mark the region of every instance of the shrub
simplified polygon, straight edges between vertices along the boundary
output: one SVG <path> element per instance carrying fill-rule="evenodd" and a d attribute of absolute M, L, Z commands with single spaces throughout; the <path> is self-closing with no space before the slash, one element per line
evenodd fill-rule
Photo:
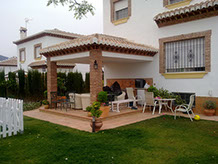
<path fill-rule="evenodd" d="M 16 73 L 12 72 L 9 72 L 8 75 L 9 80 L 7 81 L 8 85 L 7 90 L 8 88 L 8 96 L 11 97 L 15 97 L 17 94 L 17 88 L 18 90 L 16 79 Z"/>
<path fill-rule="evenodd" d="M 0 83 L 4 82 L 5 80 L 5 73 L 3 69 L 1 72 L 0 70 Z"/>
<path fill-rule="evenodd" d="M 12 72 L 9 72 L 8 75 L 9 80 L 11 81 L 15 81 L 16 83 L 16 73 Z"/>
<path fill-rule="evenodd" d="M 25 96 L 25 74 L 24 70 L 20 69 L 18 72 L 19 86 L 19 95 L 23 97 Z"/>
<path fill-rule="evenodd" d="M 27 83 L 27 89 L 29 94 L 32 94 L 33 93 L 32 82 L 32 70 L 28 70 Z"/>
<path fill-rule="evenodd" d="M 87 108 L 86 106 L 86 111 L 89 112 L 91 112 L 92 108 L 92 106 L 88 106 Z"/>
<path fill-rule="evenodd" d="M 157 88 L 153 86 L 151 86 L 148 88 L 148 92 L 153 92 L 154 93 L 154 97 L 155 97 L 159 96 L 159 92 Z"/>
<path fill-rule="evenodd" d="M 158 90 L 158 96 L 162 98 L 174 98 L 174 95 L 167 90 L 162 88 Z"/>
<path fill-rule="evenodd" d="M 106 103 L 108 101 L 107 96 L 107 92 L 102 91 L 98 93 L 97 100 L 101 103 Z"/>
<path fill-rule="evenodd" d="M 76 88 L 74 88 L 77 93 L 82 93 L 83 91 L 84 82 L 82 76 L 82 74 L 78 72 L 75 72 L 74 75 L 74 87 Z"/>
<path fill-rule="evenodd" d="M 67 75 L 67 74 L 62 72 L 58 72 L 57 75 L 57 77 L 59 77 L 64 81 L 62 82 L 66 83 Z"/>
<path fill-rule="evenodd" d="M 0 97 L 7 97 L 7 95 L 6 91 L 7 89 L 6 90 L 7 87 L 7 82 L 6 81 L 2 81 L 0 84 Z"/>
<path fill-rule="evenodd" d="M 99 111 L 100 107 L 100 102 L 94 102 L 91 107 L 92 109 L 90 111 L 92 116 L 98 118 L 101 116 L 102 112 L 100 109 Z"/>
<path fill-rule="evenodd" d="M 57 79 L 58 93 L 59 95 L 63 96 L 64 95 L 67 88 L 65 87 L 64 83 L 64 79 L 63 79 L 59 77 Z"/>
<path fill-rule="evenodd" d="M 47 90 L 45 90 L 44 93 L 44 98 L 47 99 Z"/>
<path fill-rule="evenodd" d="M 66 79 L 66 85 L 65 83 L 67 90 L 67 91 L 71 92 L 75 92 L 74 81 L 75 83 L 74 74 L 73 72 L 69 72 Z"/>
<path fill-rule="evenodd" d="M 204 102 L 203 107 L 206 109 L 215 109 L 216 107 L 216 102 L 214 101 L 208 100 Z"/>
<path fill-rule="evenodd" d="M 89 93 L 90 91 L 90 73 L 86 73 L 85 78 L 85 85 L 84 83 L 85 87 L 84 85 L 85 91 L 85 92 Z"/>
<path fill-rule="evenodd" d="M 173 98 L 177 99 L 175 101 L 176 105 L 180 105 L 186 103 L 185 100 L 182 99 L 180 95 L 173 95 L 172 99 Z"/>
<path fill-rule="evenodd" d="M 41 96 L 43 93 L 41 93 L 42 84 L 41 83 L 41 73 L 37 70 L 32 70 L 32 86 L 31 86 L 34 92 L 32 93 L 35 95 Z"/>
<path fill-rule="evenodd" d="M 44 105 L 49 105 L 49 104 L 48 100 L 43 100 L 42 103 Z"/>
<path fill-rule="evenodd" d="M 27 111 L 39 108 L 41 105 L 41 103 L 39 102 L 25 102 L 23 105 L 23 110 L 26 111 Z"/>

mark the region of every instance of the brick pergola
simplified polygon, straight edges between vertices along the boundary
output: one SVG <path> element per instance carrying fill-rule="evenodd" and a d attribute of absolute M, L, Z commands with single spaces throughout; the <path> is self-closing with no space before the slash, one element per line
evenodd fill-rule
<path fill-rule="evenodd" d="M 102 89 L 102 71 L 103 63 L 105 58 L 116 58 L 120 60 L 124 59 L 133 60 L 148 61 L 152 61 L 154 56 L 158 51 L 157 49 L 144 45 L 131 42 L 125 39 L 112 36 L 105 35 L 99 34 L 95 34 L 86 36 L 69 41 L 53 46 L 45 48 L 41 50 L 41 55 L 44 55 L 47 59 L 47 87 L 48 99 L 50 102 L 51 98 L 50 92 L 57 92 L 57 62 L 62 61 L 78 63 L 84 63 L 89 64 L 90 68 L 90 90 L 91 102 L 96 101 L 97 95 Z M 94 66 L 96 62 L 98 66 L 97 70 Z"/>

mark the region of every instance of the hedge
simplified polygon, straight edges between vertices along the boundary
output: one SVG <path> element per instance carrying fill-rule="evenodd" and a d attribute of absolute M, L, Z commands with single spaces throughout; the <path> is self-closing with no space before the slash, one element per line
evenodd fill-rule
<path fill-rule="evenodd" d="M 9 77 L 7 81 L 5 80 L 4 71 L 0 72 L 0 96 L 3 97 L 8 97 L 19 98 L 36 101 L 41 100 L 44 98 L 44 92 L 46 91 L 47 87 L 47 73 L 41 73 L 37 71 L 39 70 L 29 70 L 26 76 L 24 70 L 19 70 L 17 80 L 16 77 L 16 73 L 9 72 L 8 77 Z M 86 74 L 86 78 L 84 83 L 81 72 L 69 72 L 68 74 L 66 73 L 59 73 L 57 74 L 58 78 L 57 77 L 58 91 L 58 95 L 65 95 L 69 93 L 70 92 L 74 92 L 78 93 L 89 92 L 90 89 L 89 84 L 90 79 L 89 77 L 89 73 Z"/>

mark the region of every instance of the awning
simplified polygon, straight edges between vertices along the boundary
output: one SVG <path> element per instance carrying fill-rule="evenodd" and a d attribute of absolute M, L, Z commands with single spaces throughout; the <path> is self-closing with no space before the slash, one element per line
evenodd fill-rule
<path fill-rule="evenodd" d="M 61 56 L 71 54 L 79 53 L 89 51 L 92 49 L 100 49 L 103 51 L 114 52 L 127 54 L 131 55 L 131 54 L 135 55 L 148 56 L 153 56 L 159 51 L 156 48 L 142 44 L 136 43 L 132 41 L 126 40 L 128 39 L 108 35 L 100 34 L 95 34 L 91 35 L 85 36 L 65 42 L 52 46 L 45 48 L 40 51 L 40 54 L 46 56 L 46 57 L 51 56 L 51 57 L 56 56 Z"/>
<path fill-rule="evenodd" d="M 158 27 L 162 27 L 175 24 L 182 23 L 195 20 L 201 19 L 218 15 L 218 0 L 208 0 L 206 1 L 192 5 L 180 8 L 161 13 L 154 17 L 155 22 L 157 23 Z"/>

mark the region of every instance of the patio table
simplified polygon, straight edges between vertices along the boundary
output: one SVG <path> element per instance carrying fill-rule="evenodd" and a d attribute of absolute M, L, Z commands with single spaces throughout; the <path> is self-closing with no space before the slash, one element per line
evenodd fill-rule
<path fill-rule="evenodd" d="M 173 114 L 174 112 L 172 108 L 172 104 L 174 100 L 175 102 L 175 99 L 163 99 L 155 98 L 154 100 L 158 101 L 159 107 L 159 115 L 161 112 L 163 104 L 165 107 L 170 109 Z M 170 102 L 170 106 L 169 107 L 168 102 Z M 155 111 L 154 110 L 152 114 L 154 114 Z"/>

